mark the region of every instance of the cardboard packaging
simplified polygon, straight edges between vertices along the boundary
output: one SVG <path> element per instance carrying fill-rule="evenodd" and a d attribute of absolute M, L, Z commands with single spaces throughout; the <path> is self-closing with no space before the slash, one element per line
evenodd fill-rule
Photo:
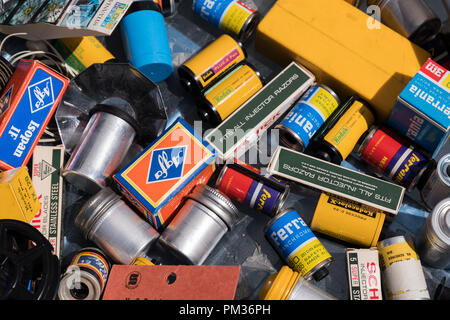
<path fill-rule="evenodd" d="M 31 156 L 34 149 L 56 109 L 68 85 L 69 80 L 38 61 L 32 60 L 21 60 L 17 66 L 13 76 L 8 83 L 0 100 L 0 169 L 6 170 L 26 165 Z"/>
<path fill-rule="evenodd" d="M 111 35 L 115 28 L 131 5 L 132 0 L 98 0 L 94 1 L 78 0 L 53 0 L 43 1 L 13 1 L 15 2 L 8 11 L 0 15 L 0 32 L 8 34 L 26 31 L 27 35 L 21 35 L 21 37 L 31 40 L 42 39 L 56 39 L 70 37 L 93 36 L 106 36 Z"/>
<path fill-rule="evenodd" d="M 0 219 L 11 219 L 18 220 L 29 223 L 41 208 L 41 204 L 34 189 L 31 178 L 26 167 L 20 167 L 11 170 L 0 172 Z"/>
<path fill-rule="evenodd" d="M 143 265 L 113 265 L 103 296 L 102 300 L 234 300 L 240 273 L 240 266 L 186 266 L 182 265 L 174 266 L 169 266 L 157 265 L 153 266 Z"/>
<path fill-rule="evenodd" d="M 234 112 L 223 122 L 206 136 L 205 140 L 217 149 L 220 159 L 224 161 L 234 158 L 238 158 L 252 147 L 269 127 L 286 112 L 303 93 L 315 83 L 315 76 L 303 67 L 293 62 L 261 89 L 251 98 Z"/>
<path fill-rule="evenodd" d="M 346 249 L 346 254 L 348 275 L 350 294 L 350 300 L 367 300 L 371 301 L 376 300 L 382 300 L 381 281 L 378 251 L 376 247 L 373 247 L 368 249 L 358 249 L 350 248 Z"/>
<path fill-rule="evenodd" d="M 395 103 L 397 96 L 429 57 L 429 53 L 382 24 L 375 24 L 370 16 L 345 1 L 339 0 L 278 0 L 262 20 L 257 29 L 255 46 L 257 50 L 284 66 L 293 60 L 301 64 L 314 73 L 318 81 L 335 89 L 337 94 L 345 101 L 352 95 L 358 95 L 372 105 L 381 121 L 386 121 Z"/>
<path fill-rule="evenodd" d="M 405 188 L 395 184 L 325 161 L 304 154 L 284 147 L 278 147 L 272 157 L 267 170 L 269 174 L 306 185 L 317 189 L 355 201 L 392 214 L 397 214 L 403 200 Z"/>
<path fill-rule="evenodd" d="M 450 72 L 432 60 L 430 58 L 399 95 L 397 102 L 388 120 L 388 124 L 402 134 L 406 136 L 432 154 L 439 149 L 440 145 L 446 144 L 450 138 Z"/>
<path fill-rule="evenodd" d="M 179 118 L 152 143 L 132 161 L 113 176 L 115 182 L 119 189 L 129 201 L 133 203 L 146 217 L 149 223 L 158 229 L 167 224 L 185 196 L 198 184 L 206 184 L 216 168 L 217 151 L 212 147 L 183 120 Z"/>
<path fill-rule="evenodd" d="M 32 182 L 38 198 L 41 203 L 41 208 L 31 221 L 30 224 L 40 231 L 49 241 L 52 245 L 56 256 L 60 257 L 61 253 L 62 227 L 62 204 L 63 180 L 60 171 L 64 164 L 64 148 L 62 145 L 58 146 L 43 146 L 37 145 L 33 152 L 32 173 Z"/>

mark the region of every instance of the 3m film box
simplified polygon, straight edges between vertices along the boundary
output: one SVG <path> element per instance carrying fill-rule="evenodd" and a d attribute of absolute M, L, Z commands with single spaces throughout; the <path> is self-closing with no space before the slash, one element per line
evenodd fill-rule
<path fill-rule="evenodd" d="M 350 248 L 346 249 L 346 254 L 348 275 L 350 294 L 350 300 L 382 300 L 381 283 L 381 277 L 380 273 L 378 251 L 376 247 L 372 248 L 366 249 L 356 249 Z"/>
<path fill-rule="evenodd" d="M 17 66 L 15 72 L 5 88 L 3 94 L 0 98 L 0 169 L 6 170 L 26 165 L 32 154 L 33 150 L 54 113 L 68 85 L 69 80 L 38 61 L 32 60 L 21 60 Z"/>
<path fill-rule="evenodd" d="M 283 70 L 260 90 L 251 98 L 228 117 L 225 121 L 220 124 L 205 137 L 205 140 L 213 146 L 218 152 L 219 157 L 224 161 L 234 158 L 238 158 L 252 147 L 270 126 L 280 118 L 303 94 L 307 90 L 315 83 L 315 77 L 312 73 L 296 63 L 292 62 Z"/>
<path fill-rule="evenodd" d="M 293 60 L 303 65 L 316 75 L 317 81 L 333 88 L 343 101 L 353 95 L 358 95 L 372 105 L 381 121 L 386 121 L 399 94 L 429 57 L 429 53 L 396 32 L 381 24 L 378 29 L 369 27 L 371 17 L 345 1 L 339 0 L 278 0 L 258 25 L 255 44 L 257 50 L 282 65 L 286 65 Z"/>
<path fill-rule="evenodd" d="M 32 182 L 35 188 L 38 198 L 42 205 L 40 210 L 31 221 L 30 224 L 40 231 L 49 241 L 52 245 L 56 256 L 60 257 L 61 253 L 62 225 L 62 203 L 63 181 L 60 171 L 64 164 L 64 146 L 42 146 L 38 145 L 34 150 L 32 164 Z"/>
<path fill-rule="evenodd" d="M 430 58 L 400 94 L 388 121 L 389 125 L 431 153 L 439 151 L 440 147 L 450 142 L 450 72 L 432 60 Z"/>
<path fill-rule="evenodd" d="M 216 168 L 217 151 L 212 147 L 183 120 L 179 118 L 152 143 L 132 161 L 113 176 L 115 182 L 118 188 L 124 195 L 138 210 L 144 214 L 150 224 L 159 229 L 167 223 L 173 215 L 185 196 L 198 184 L 206 184 Z"/>
<path fill-rule="evenodd" d="M 36 192 L 33 186 L 31 178 L 26 167 L 20 167 L 11 170 L 0 172 L 0 219 L 11 219 L 18 220 L 29 223 L 41 208 L 41 204 L 38 199 Z"/>

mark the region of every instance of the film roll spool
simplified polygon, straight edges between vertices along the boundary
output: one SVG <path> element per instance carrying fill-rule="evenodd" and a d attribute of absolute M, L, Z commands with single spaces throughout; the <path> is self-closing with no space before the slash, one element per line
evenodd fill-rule
<path fill-rule="evenodd" d="M 317 132 L 314 136 L 309 148 L 313 155 L 323 160 L 333 162 L 331 163 L 339 164 L 348 157 L 355 147 L 360 138 L 373 124 L 375 120 L 375 114 L 367 102 L 358 97 L 353 96 L 333 113 L 324 125 Z"/>
<path fill-rule="evenodd" d="M 218 125 L 236 110 L 262 88 L 263 84 L 260 78 L 260 73 L 248 64 L 240 64 L 224 76 L 203 93 L 199 105 L 199 112 L 201 119 L 214 125 Z"/>
<path fill-rule="evenodd" d="M 98 300 L 100 299 L 106 284 L 109 274 L 111 266 L 106 256 L 98 248 L 89 247 L 81 250 L 74 256 L 61 281 L 58 291 L 58 298 L 61 300 Z"/>
<path fill-rule="evenodd" d="M 317 85 L 310 88 L 288 113 L 281 123 L 274 127 L 280 130 L 280 142 L 285 146 L 296 151 L 303 152 L 310 143 L 311 139 L 340 104 L 340 99 L 332 89 L 324 85 Z"/>
<path fill-rule="evenodd" d="M 260 20 L 260 15 L 258 11 L 246 5 L 241 1 L 233 0 L 218 0 L 214 1 L 206 0 L 193 0 L 192 7 L 194 13 L 198 15 L 215 26 L 235 36 L 240 40 L 245 42 L 254 32 Z"/>
<path fill-rule="evenodd" d="M 423 181 L 426 177 L 425 173 L 433 163 L 418 151 L 415 150 L 413 146 L 407 146 L 398 141 L 384 128 L 380 128 L 376 126 L 374 126 L 360 139 L 361 143 L 356 148 L 358 156 L 375 170 L 391 180 L 411 191 L 414 187 L 423 185 Z"/>
<path fill-rule="evenodd" d="M 216 187 L 225 194 L 231 198 L 236 200 L 264 213 L 271 217 L 275 216 L 278 211 L 283 207 L 289 193 L 289 186 L 286 182 L 280 181 L 272 177 L 265 177 L 261 175 L 259 170 L 247 164 L 236 162 L 235 163 L 224 166 L 216 182 Z"/>
<path fill-rule="evenodd" d="M 379 252 L 380 266 L 385 297 L 389 300 L 429 300 L 430 298 L 425 278 L 420 260 L 414 248 L 414 242 L 411 237 L 397 236 L 378 242 L 377 247 Z"/>
<path fill-rule="evenodd" d="M 186 91 L 193 93 L 198 94 L 213 83 L 220 77 L 237 65 L 246 59 L 246 53 L 241 43 L 236 41 L 227 34 L 222 35 L 202 49 L 178 68 L 178 73 L 181 84 Z"/>
<path fill-rule="evenodd" d="M 300 275 L 307 280 L 313 279 L 319 281 L 328 275 L 328 269 L 333 259 L 326 249 L 296 211 L 292 209 L 286 209 L 278 214 L 267 223 L 264 230 L 266 237 L 280 255 L 293 270 L 299 272 Z"/>

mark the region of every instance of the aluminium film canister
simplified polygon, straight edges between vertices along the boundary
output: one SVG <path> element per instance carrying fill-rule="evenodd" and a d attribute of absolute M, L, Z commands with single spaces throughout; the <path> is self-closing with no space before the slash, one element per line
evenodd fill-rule
<path fill-rule="evenodd" d="M 173 72 L 172 56 L 164 20 L 164 16 L 162 15 L 160 6 L 152 1 L 134 1 L 130 8 L 120 23 L 120 27 L 123 45 L 128 61 L 135 67 L 151 80 L 155 82 L 160 82 L 168 78 Z"/>
<path fill-rule="evenodd" d="M 216 83 L 202 94 L 199 103 L 199 114 L 201 119 L 214 125 L 218 125 L 248 100 L 262 88 L 263 84 L 260 78 L 260 73 L 248 64 L 240 64 L 224 76 Z"/>
<path fill-rule="evenodd" d="M 375 120 L 374 113 L 368 103 L 358 97 L 352 96 L 345 104 L 340 107 L 333 113 L 325 124 L 318 130 L 311 143 L 309 148 L 313 155 L 323 160 L 331 162 L 335 164 L 339 164 L 348 157 L 355 147 L 361 136 L 371 127 Z"/>
<path fill-rule="evenodd" d="M 178 68 L 178 73 L 181 85 L 187 91 L 196 94 L 200 94 L 204 89 L 238 64 L 246 59 L 246 53 L 241 43 L 236 41 L 229 35 L 224 34 L 207 45 Z"/>

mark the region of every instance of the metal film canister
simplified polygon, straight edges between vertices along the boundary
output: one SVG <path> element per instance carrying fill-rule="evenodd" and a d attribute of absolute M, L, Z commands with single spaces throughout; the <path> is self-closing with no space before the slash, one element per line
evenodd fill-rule
<path fill-rule="evenodd" d="M 238 211 L 229 198 L 216 189 L 210 187 L 205 185 L 198 185 L 193 190 L 185 199 L 184 203 L 175 217 L 162 233 L 159 240 L 164 245 L 171 249 L 175 255 L 183 260 L 187 263 L 197 265 L 201 265 L 206 259 L 226 232 L 232 228 L 238 216 Z"/>
<path fill-rule="evenodd" d="M 450 265 L 450 197 L 448 197 L 437 204 L 426 220 L 424 233 L 421 241 L 418 246 L 418 252 L 422 261 L 426 264 L 434 268 L 447 269 Z"/>
<path fill-rule="evenodd" d="M 414 248 L 414 242 L 412 238 L 408 236 L 396 236 L 378 242 L 377 247 L 379 252 L 381 275 L 385 295 L 388 300 L 429 300 L 430 298 L 421 262 Z"/>
<path fill-rule="evenodd" d="M 215 40 L 210 43 L 189 59 L 177 69 L 181 85 L 186 91 L 200 95 L 201 91 L 212 84 L 220 77 L 233 68 L 239 63 L 246 59 L 246 53 L 241 43 L 236 41 L 229 35 L 223 34 Z"/>
<path fill-rule="evenodd" d="M 420 152 L 414 149 L 414 147 L 405 145 L 392 136 L 390 132 L 384 128 L 380 128 L 374 125 L 362 136 L 355 149 L 358 156 L 376 171 L 383 175 L 392 181 L 404 187 L 409 190 L 422 185 L 430 166 L 433 166 L 433 162 L 431 161 Z"/>
<path fill-rule="evenodd" d="M 277 180 L 276 178 L 269 176 L 268 177 L 262 176 L 260 170 L 247 164 L 242 164 L 234 163 L 229 165 L 225 165 L 219 175 L 216 182 L 216 187 L 222 192 L 231 198 L 236 200 L 264 213 L 271 217 L 275 216 L 279 210 L 283 207 L 289 193 L 290 187 L 286 182 Z"/>
<path fill-rule="evenodd" d="M 262 88 L 263 84 L 260 78 L 260 73 L 251 66 L 247 64 L 241 64 L 228 73 L 216 83 L 202 94 L 199 104 L 199 114 L 201 119 L 214 125 L 218 125 L 242 105 Z"/>
<path fill-rule="evenodd" d="M 134 1 L 130 8 L 120 23 L 120 27 L 123 45 L 128 61 L 152 81 L 159 82 L 168 78 L 173 72 L 172 56 L 167 33 L 163 14 L 161 12 L 161 7 L 152 1 Z"/>
<path fill-rule="evenodd" d="M 93 194 L 106 186 L 110 177 L 118 168 L 129 149 L 135 137 L 140 130 L 138 124 L 133 118 L 123 111 L 115 107 L 99 104 L 91 110 L 91 116 L 78 144 L 68 161 L 61 175 L 78 188 L 88 193 Z"/>
<path fill-rule="evenodd" d="M 296 151 L 303 152 L 310 142 L 315 133 L 320 129 L 325 122 L 338 107 L 340 104 L 340 99 L 334 91 L 325 85 L 320 84 L 311 87 L 291 109 L 282 122 L 275 126 L 275 129 L 279 129 L 280 139 L 281 144 Z"/>
<path fill-rule="evenodd" d="M 311 282 L 301 277 L 299 273 L 294 271 L 287 266 L 283 266 L 278 272 L 273 274 L 267 278 L 260 291 L 259 296 L 259 300 L 337 300 L 335 297 L 322 290 Z"/>
<path fill-rule="evenodd" d="M 158 232 L 142 218 L 136 213 L 110 188 L 105 188 L 90 198 L 83 206 L 75 219 L 75 224 L 81 231 L 84 237 L 93 242 L 115 261 L 121 264 L 131 264 L 136 258 L 147 250 L 159 236 Z"/>
<path fill-rule="evenodd" d="M 369 0 L 367 5 L 376 5 L 380 7 L 381 13 L 381 22 L 418 45 L 422 45 L 439 33 L 441 26 L 441 21 L 427 5 L 424 1 L 420 0 Z"/>
<path fill-rule="evenodd" d="M 430 175 L 421 190 L 421 195 L 423 200 L 428 207 L 432 209 L 442 200 L 450 195 L 450 153 L 444 156 L 438 161 L 437 166 Z"/>
<path fill-rule="evenodd" d="M 329 274 L 328 268 L 334 259 L 331 256 L 323 245 L 299 215 L 294 209 L 287 209 L 274 216 L 266 225 L 264 231 L 266 237 L 280 255 L 292 269 L 298 272 L 301 276 L 307 280 L 313 279 L 319 281 Z"/>
<path fill-rule="evenodd" d="M 61 279 L 58 291 L 58 298 L 61 300 L 99 300 L 104 289 L 108 278 L 111 267 L 107 257 L 99 249 L 90 247 L 81 250 L 74 256 L 62 279 Z"/>
<path fill-rule="evenodd" d="M 192 7 L 194 13 L 198 15 L 215 26 L 233 35 L 242 41 L 246 41 L 254 32 L 260 20 L 260 15 L 258 11 L 249 7 L 240 1 L 234 0 L 222 0 L 218 1 L 202 0 L 193 0 Z"/>

